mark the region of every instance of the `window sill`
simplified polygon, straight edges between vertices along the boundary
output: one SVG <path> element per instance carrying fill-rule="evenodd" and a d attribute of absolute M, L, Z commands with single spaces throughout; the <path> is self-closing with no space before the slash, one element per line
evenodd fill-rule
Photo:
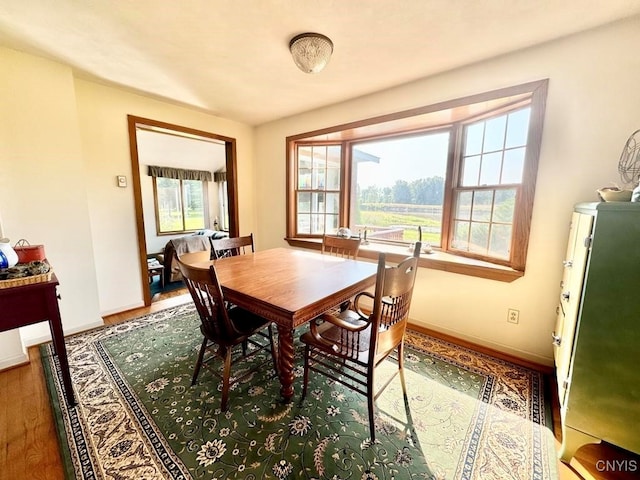
<path fill-rule="evenodd" d="M 524 272 L 500 265 L 438 251 L 428 254 L 422 253 L 418 263 L 421 267 L 494 280 L 508 283 L 524 276 Z M 377 260 L 379 251 L 387 253 L 388 259 L 393 262 L 398 262 L 411 253 L 406 247 L 397 245 L 379 244 L 369 243 L 371 244 L 360 246 L 359 257 Z M 321 240 L 314 238 L 284 238 L 290 246 L 317 250 L 321 250 Z"/>

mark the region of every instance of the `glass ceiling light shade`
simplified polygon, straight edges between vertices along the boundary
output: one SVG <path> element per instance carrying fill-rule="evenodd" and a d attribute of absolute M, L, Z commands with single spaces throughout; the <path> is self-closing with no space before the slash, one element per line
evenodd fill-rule
<path fill-rule="evenodd" d="M 295 63 L 299 69 L 306 73 L 317 73 L 323 70 L 329 61 L 333 50 L 333 42 L 327 37 L 318 33 L 303 33 L 292 38 L 289 45 L 289 48 Z"/>

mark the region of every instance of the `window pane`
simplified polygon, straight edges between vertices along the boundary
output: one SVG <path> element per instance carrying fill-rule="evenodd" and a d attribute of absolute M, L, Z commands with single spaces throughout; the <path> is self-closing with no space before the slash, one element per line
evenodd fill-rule
<path fill-rule="evenodd" d="M 493 212 L 493 222 L 508 223 L 513 223 L 515 208 L 516 189 L 510 189 L 508 190 L 496 190 L 495 195 L 495 202 Z"/>
<path fill-rule="evenodd" d="M 312 193 L 312 202 L 311 209 L 312 213 L 325 213 L 325 193 Z"/>
<path fill-rule="evenodd" d="M 311 189 L 311 185 L 312 169 L 300 168 L 298 172 L 298 189 Z"/>
<path fill-rule="evenodd" d="M 340 171 L 339 167 L 337 168 L 327 168 L 327 175 L 326 186 L 327 190 L 340 190 Z"/>
<path fill-rule="evenodd" d="M 159 232 L 183 231 L 183 220 L 180 187 L 180 180 L 158 177 L 156 179 L 157 199 L 159 223 Z"/>
<path fill-rule="evenodd" d="M 340 169 L 341 163 L 341 146 L 328 146 L 326 156 L 327 154 L 327 168 L 335 168 Z"/>
<path fill-rule="evenodd" d="M 474 194 L 473 206 L 472 211 L 472 221 L 489 221 L 491 217 L 491 211 L 493 199 L 493 191 L 492 190 L 488 191 L 476 191 Z"/>
<path fill-rule="evenodd" d="M 480 181 L 480 185 L 498 185 L 500 180 L 500 174 L 502 159 L 502 152 L 483 154 L 482 159 Z"/>
<path fill-rule="evenodd" d="M 298 200 L 297 209 L 298 213 L 311 213 L 311 193 L 305 192 L 299 192 L 297 195 Z"/>
<path fill-rule="evenodd" d="M 318 214 L 311 214 L 311 234 L 325 234 L 325 216 Z"/>
<path fill-rule="evenodd" d="M 325 214 L 330 213 L 338 217 L 340 212 L 340 192 L 341 156 L 341 145 L 326 146 L 322 145 L 307 147 L 298 147 L 298 168 L 297 173 L 298 190 L 313 190 L 305 195 L 302 191 L 297 192 L 297 214 L 310 213 L 314 214 L 304 219 L 298 215 L 297 232 L 303 234 L 323 234 L 325 224 L 329 225 L 339 220 L 332 219 L 328 221 L 324 218 Z M 327 194 L 327 189 L 335 193 Z"/>
<path fill-rule="evenodd" d="M 159 177 L 154 177 L 158 222 L 157 229 L 158 233 L 191 231 L 206 228 L 209 215 L 208 208 L 205 202 L 205 196 L 206 182 L 195 180 L 182 180 Z"/>
<path fill-rule="evenodd" d="M 489 228 L 489 223 L 476 223 L 472 222 L 470 228 L 470 232 L 469 251 L 482 254 L 486 253 L 488 244 Z"/>
<path fill-rule="evenodd" d="M 466 129 L 466 141 L 464 155 L 466 156 L 477 155 L 482 152 L 482 147 L 484 131 L 484 122 L 469 125 Z"/>
<path fill-rule="evenodd" d="M 326 170 L 323 168 L 315 168 L 312 173 L 312 188 L 315 190 L 324 190 L 326 185 Z"/>
<path fill-rule="evenodd" d="M 506 114 L 486 121 L 485 136 L 484 141 L 483 152 L 488 152 L 502 150 L 504 146 L 505 131 L 506 123 Z"/>
<path fill-rule="evenodd" d="M 522 146 L 525 146 L 527 142 L 530 114 L 530 108 L 525 108 L 509 114 L 506 140 L 505 148 L 510 148 Z"/>
<path fill-rule="evenodd" d="M 457 249 L 464 250 L 468 250 L 469 243 L 468 242 L 469 230 L 470 222 L 464 222 L 456 221 L 454 224 L 454 230 L 452 243 L 452 247 Z"/>
<path fill-rule="evenodd" d="M 463 250 L 482 255 L 488 255 L 498 258 L 509 258 L 512 232 L 512 226 L 515 210 L 516 189 L 477 191 L 473 192 L 472 222 L 456 221 L 454 227 L 454 234 L 452 240 L 452 248 Z M 456 218 L 462 220 L 468 219 L 471 192 L 460 192 L 457 197 L 456 208 Z"/>
<path fill-rule="evenodd" d="M 326 218 L 326 232 L 324 233 L 334 234 L 336 233 L 339 227 L 339 223 L 338 222 L 339 218 L 338 215 L 327 215 Z"/>
<path fill-rule="evenodd" d="M 510 253 L 510 249 L 512 229 L 512 225 L 493 224 L 491 231 L 491 236 L 489 248 L 489 253 L 494 256 L 501 258 L 509 258 Z"/>
<path fill-rule="evenodd" d="M 185 223 L 184 228 L 186 230 L 196 230 L 205 228 L 204 185 L 203 181 L 196 180 L 183 180 L 184 210 Z"/>
<path fill-rule="evenodd" d="M 339 193 L 327 193 L 326 196 L 327 201 L 326 204 L 326 212 L 333 214 L 339 214 Z"/>
<path fill-rule="evenodd" d="M 501 184 L 521 183 L 524 165 L 525 153 L 525 147 L 504 151 L 504 161 Z"/>
<path fill-rule="evenodd" d="M 311 169 L 312 165 L 312 160 L 311 162 L 312 154 L 312 147 L 306 146 L 299 146 L 298 149 L 298 165 L 299 169 Z"/>
<path fill-rule="evenodd" d="M 456 204 L 456 213 L 455 215 L 456 219 L 465 220 L 470 220 L 471 214 L 471 208 L 473 193 L 469 191 L 465 191 L 458 193 Z"/>
<path fill-rule="evenodd" d="M 297 214 L 297 232 L 301 234 L 311 234 L 311 228 L 310 215 L 306 214 Z"/>
<path fill-rule="evenodd" d="M 314 146 L 312 150 L 313 150 L 313 167 L 311 168 L 317 169 L 322 168 L 322 169 L 326 168 L 327 156 L 327 146 Z"/>
<path fill-rule="evenodd" d="M 441 242 L 442 222 L 442 210 L 444 199 L 444 184 L 450 135 L 448 131 L 359 143 L 353 146 L 351 154 L 353 178 L 357 187 L 351 194 L 350 230 L 356 235 L 366 228 L 368 241 L 389 240 L 413 242 L 418 239 L 418 226 L 422 227 L 423 241 L 439 247 Z"/>
<path fill-rule="evenodd" d="M 478 156 L 474 156 L 465 158 L 463 163 L 463 167 L 462 180 L 461 186 L 475 186 L 479 185 L 480 158 L 479 154 Z"/>

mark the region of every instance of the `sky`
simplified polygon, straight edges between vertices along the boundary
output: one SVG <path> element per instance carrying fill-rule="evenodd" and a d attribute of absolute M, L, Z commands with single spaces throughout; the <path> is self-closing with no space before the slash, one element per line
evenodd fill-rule
<path fill-rule="evenodd" d="M 361 189 L 375 184 L 382 187 L 392 186 L 397 180 L 401 179 L 410 183 L 414 180 L 436 176 L 445 177 L 447 160 L 448 141 L 449 137 L 448 133 L 433 133 L 425 135 L 380 141 L 360 143 L 353 147 L 380 158 L 379 164 L 371 162 L 361 162 L 358 166 L 358 177 L 357 182 Z"/>

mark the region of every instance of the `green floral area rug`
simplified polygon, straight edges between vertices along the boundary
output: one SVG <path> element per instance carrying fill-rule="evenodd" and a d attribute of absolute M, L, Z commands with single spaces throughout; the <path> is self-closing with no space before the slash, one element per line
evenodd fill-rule
<path fill-rule="evenodd" d="M 280 384 L 271 367 L 259 370 L 231 389 L 228 412 L 220 412 L 219 380 L 204 368 L 195 386 L 191 386 L 191 378 L 201 340 L 197 312 L 189 304 L 66 338 L 73 385 L 79 405 L 70 409 L 65 403 L 57 364 L 50 344 L 42 346 L 43 360 L 68 479 L 279 479 L 383 480 L 400 479 L 556 479 L 557 471 L 550 415 L 542 374 L 409 330 L 405 362 L 409 401 L 407 410 L 398 376 L 377 400 L 376 442 L 370 440 L 366 398 L 312 372 L 307 398 L 301 403 L 303 351 L 298 349 L 294 400 L 287 405 L 280 400 Z M 381 382 L 398 367 L 390 359 L 382 366 Z M 237 373 L 248 366 L 241 363 L 231 373 Z"/>

